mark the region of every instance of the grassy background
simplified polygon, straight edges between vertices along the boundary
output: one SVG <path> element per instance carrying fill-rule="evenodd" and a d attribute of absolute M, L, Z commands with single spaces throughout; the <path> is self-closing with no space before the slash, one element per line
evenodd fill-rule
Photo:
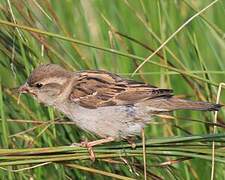
<path fill-rule="evenodd" d="M 78 142 L 87 137 L 91 140 L 97 139 L 93 135 L 87 134 L 75 126 L 65 117 L 54 110 L 39 104 L 30 97 L 25 95 L 21 96 L 20 104 L 17 103 L 18 95 L 14 88 L 23 84 L 33 68 L 43 63 L 57 63 L 70 70 L 93 69 L 103 69 L 120 74 L 124 76 L 165 88 L 173 88 L 177 95 L 195 100 L 201 100 L 215 102 L 219 83 L 224 81 L 225 75 L 225 48 L 224 33 L 225 29 L 224 16 L 225 1 L 220 0 L 188 24 L 132 77 L 131 76 L 140 63 L 162 44 L 184 22 L 209 4 L 211 0 L 198 1 L 186 0 L 131 0 L 113 0 L 109 1 L 99 0 L 80 0 L 56 1 L 44 0 L 40 1 L 12 0 L 0 0 L 0 115 L 1 119 L 0 132 L 0 179 L 92 179 L 123 178 L 128 177 L 138 179 L 143 178 L 143 163 L 140 139 L 136 150 L 131 150 L 126 142 L 114 143 L 95 148 L 98 159 L 95 163 L 90 161 L 85 149 L 69 147 L 72 142 Z M 225 179 L 224 165 L 225 161 L 224 144 L 225 136 L 224 111 L 219 112 L 216 135 L 212 135 L 213 129 L 213 113 L 206 112 L 180 111 L 174 113 L 173 116 L 157 118 L 146 128 L 147 150 L 147 172 L 148 178 L 157 179 L 209 179 L 211 172 L 211 154 L 212 140 L 216 140 L 216 156 L 215 179 Z M 18 28 L 14 28 L 6 22 L 22 25 Z M 222 90 L 221 101 L 223 105 L 225 96 Z"/>

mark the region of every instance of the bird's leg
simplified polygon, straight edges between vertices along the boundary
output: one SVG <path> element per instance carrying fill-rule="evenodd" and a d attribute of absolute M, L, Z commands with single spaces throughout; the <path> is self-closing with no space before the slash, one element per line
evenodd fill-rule
<path fill-rule="evenodd" d="M 85 147 L 87 148 L 90 156 L 90 158 L 93 162 L 95 159 L 95 155 L 92 147 L 98 145 L 114 141 L 115 139 L 112 137 L 107 137 L 107 138 L 94 141 L 89 142 L 87 141 L 82 142 L 81 141 L 80 146 Z"/>
<path fill-rule="evenodd" d="M 97 140 L 89 142 L 86 142 L 86 145 L 93 147 L 94 146 L 106 143 L 111 142 L 115 140 L 113 137 L 108 137 L 106 138 Z"/>

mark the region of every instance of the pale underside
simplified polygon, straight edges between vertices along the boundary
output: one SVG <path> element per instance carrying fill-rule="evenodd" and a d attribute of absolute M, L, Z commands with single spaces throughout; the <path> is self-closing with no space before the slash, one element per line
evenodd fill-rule
<path fill-rule="evenodd" d="M 94 109 L 85 108 L 75 103 L 71 104 L 72 103 L 65 103 L 64 105 L 60 105 L 60 107 L 55 107 L 59 110 L 68 116 L 72 120 L 81 128 L 87 131 L 94 133 L 103 138 L 109 137 L 113 137 L 116 139 L 126 138 L 137 135 L 140 135 L 142 129 L 146 124 L 150 122 L 151 116 L 150 112 L 155 110 L 148 107 L 144 107 L 137 104 L 133 106 L 111 106 L 101 107 Z"/>

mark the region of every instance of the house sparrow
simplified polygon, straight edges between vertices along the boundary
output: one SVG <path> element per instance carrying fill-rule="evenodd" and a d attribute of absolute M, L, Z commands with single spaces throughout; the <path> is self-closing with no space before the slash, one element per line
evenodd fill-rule
<path fill-rule="evenodd" d="M 207 111 L 218 111 L 222 105 L 218 104 L 213 104 L 208 102 L 194 101 L 187 100 L 174 97 L 172 89 L 162 89 L 148 84 L 126 79 L 115 74 L 100 70 L 91 70 L 74 72 L 70 72 L 55 64 L 44 64 L 46 65 L 41 65 L 32 72 L 26 83 L 19 88 L 19 93 L 28 93 L 32 95 L 40 102 L 53 107 L 62 112 L 72 120 L 81 128 L 87 131 L 94 133 L 103 138 L 99 140 L 85 143 L 85 146 L 91 148 L 92 146 L 120 139 L 127 139 L 132 136 L 138 135 L 146 124 L 148 124 L 154 114 L 168 112 L 175 110 L 185 109 Z"/>

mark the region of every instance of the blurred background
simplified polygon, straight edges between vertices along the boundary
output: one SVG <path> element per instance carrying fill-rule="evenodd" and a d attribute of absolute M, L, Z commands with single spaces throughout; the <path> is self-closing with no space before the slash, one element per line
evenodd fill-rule
<path fill-rule="evenodd" d="M 61 146 L 68 146 L 74 142 L 78 142 L 86 138 L 93 141 L 96 137 L 86 133 L 78 128 L 64 116 L 53 109 L 39 104 L 28 95 L 19 96 L 15 89 L 25 82 L 31 71 L 40 64 L 47 63 L 57 63 L 69 70 L 75 71 L 89 69 L 103 69 L 130 78 L 164 88 L 173 88 L 176 95 L 194 100 L 216 102 L 219 83 L 223 82 L 225 78 L 225 10 L 225 1 L 219 0 L 204 12 L 195 18 L 176 35 L 133 76 L 131 75 L 139 65 L 149 56 L 188 19 L 212 2 L 212 0 L 197 1 L 193 0 L 109 0 L 68 0 L 64 1 L 44 0 L 0 0 L 0 143 L 0 160 L 0 179 L 94 179 L 128 178 L 143 179 L 143 160 L 141 154 L 141 144 L 133 151 L 128 147 L 126 142 L 113 143 L 104 147 L 99 153 L 103 157 L 92 163 L 88 158 L 84 159 L 79 155 L 61 151 Z M 225 147 L 225 134 L 224 109 L 218 113 L 218 121 L 214 123 L 214 114 L 210 112 L 178 111 L 167 116 L 156 117 L 145 130 L 147 143 L 147 177 L 154 179 L 209 179 L 212 168 L 211 164 L 212 140 L 216 140 L 215 173 L 215 179 L 224 179 Z M 35 152 L 34 148 L 44 148 L 55 147 L 54 152 L 49 154 L 39 154 L 29 155 Z M 76 160 L 68 161 L 63 155 L 76 156 Z M 219 103 L 224 104 L 224 91 L 222 91 Z M 108 159 L 106 155 L 111 153 L 115 151 L 115 157 Z M 50 156 L 57 157 L 63 156 L 60 160 L 49 160 Z M 21 148 L 27 150 L 25 154 L 21 154 Z M 81 155 L 87 155 L 87 151 L 80 151 Z M 213 135 L 213 125 L 218 127 Z M 119 154 L 126 152 L 128 156 Z M 18 151 L 20 154 L 10 154 Z M 60 150 L 61 154 L 55 152 Z M 141 138 L 137 142 L 141 143 Z"/>

